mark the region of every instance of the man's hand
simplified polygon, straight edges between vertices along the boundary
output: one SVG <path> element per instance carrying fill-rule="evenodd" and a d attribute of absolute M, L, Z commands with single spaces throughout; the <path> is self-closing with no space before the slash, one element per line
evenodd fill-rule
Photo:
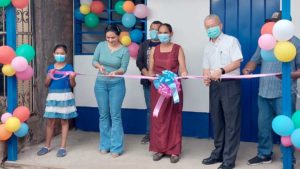
<path fill-rule="evenodd" d="M 215 80 L 219 80 L 222 74 L 222 73 L 221 69 L 217 69 L 211 72 L 211 78 L 210 76 L 211 80 L 217 81 Z"/>

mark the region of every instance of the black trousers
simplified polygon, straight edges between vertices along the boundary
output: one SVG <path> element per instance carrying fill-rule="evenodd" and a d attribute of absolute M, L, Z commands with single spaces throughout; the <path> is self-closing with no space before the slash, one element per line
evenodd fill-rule
<path fill-rule="evenodd" d="M 221 81 L 212 81 L 209 88 L 210 103 L 209 107 L 212 119 L 214 132 L 214 144 L 215 148 L 212 152 L 210 157 L 218 159 L 223 159 L 223 163 L 230 165 L 236 164 L 235 162 L 240 142 L 241 117 L 240 100 L 241 93 L 240 80 L 223 80 Z"/>

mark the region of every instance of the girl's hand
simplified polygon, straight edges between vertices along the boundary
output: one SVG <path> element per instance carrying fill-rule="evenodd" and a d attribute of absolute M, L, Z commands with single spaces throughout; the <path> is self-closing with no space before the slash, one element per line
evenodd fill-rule
<path fill-rule="evenodd" d="M 182 78 L 183 76 L 183 79 L 188 79 L 185 77 L 189 74 L 186 72 L 182 72 L 181 75 Z"/>
<path fill-rule="evenodd" d="M 69 75 L 70 77 L 70 79 L 75 79 L 76 75 L 76 74 L 77 73 L 73 72 Z"/>

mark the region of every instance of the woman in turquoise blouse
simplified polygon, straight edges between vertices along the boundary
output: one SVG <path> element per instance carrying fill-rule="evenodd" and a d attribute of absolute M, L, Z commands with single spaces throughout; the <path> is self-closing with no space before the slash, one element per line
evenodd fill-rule
<path fill-rule="evenodd" d="M 105 30 L 106 41 L 100 42 L 97 46 L 95 50 L 92 64 L 95 68 L 99 70 L 94 89 L 95 95 L 97 100 L 100 117 L 99 121 L 100 137 L 100 142 L 99 149 L 102 154 L 106 154 L 110 152 L 113 157 L 118 157 L 123 153 L 124 145 L 123 146 L 124 134 L 122 125 L 121 114 L 121 108 L 125 95 L 125 83 L 123 78 L 113 77 L 110 76 L 117 75 L 121 75 L 125 73 L 127 69 L 129 61 L 130 56 L 127 48 L 121 45 L 119 41 L 119 36 L 121 31 L 117 25 L 108 25 Z M 107 75 L 109 76 L 102 76 Z"/>

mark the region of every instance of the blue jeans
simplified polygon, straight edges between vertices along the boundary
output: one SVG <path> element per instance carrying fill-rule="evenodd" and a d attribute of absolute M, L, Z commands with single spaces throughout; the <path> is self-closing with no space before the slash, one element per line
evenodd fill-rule
<path fill-rule="evenodd" d="M 147 116 L 146 119 L 146 134 L 149 134 L 150 132 L 150 121 L 151 109 L 150 105 L 151 107 L 150 100 L 151 102 L 150 91 L 150 86 L 147 86 L 143 85 L 144 96 L 146 105 Z"/>
<path fill-rule="evenodd" d="M 103 80 L 97 79 L 95 85 L 94 90 L 98 105 L 99 112 L 100 116 L 99 122 L 100 138 L 100 143 L 99 150 L 109 151 L 115 154 L 122 154 L 124 147 L 124 135 L 121 116 L 121 107 L 125 96 L 125 92 L 126 92 L 124 79 L 118 80 L 110 80 L 112 79 Z"/>
<path fill-rule="evenodd" d="M 281 97 L 277 98 L 271 98 L 271 99 L 258 96 L 258 107 L 259 111 L 258 116 L 258 156 L 261 157 L 271 156 L 272 155 L 273 143 L 273 139 L 272 134 L 273 136 L 272 127 L 272 121 L 275 116 L 281 114 L 282 110 L 282 99 Z M 296 97 L 294 94 L 292 97 L 292 113 L 294 113 L 295 109 L 295 105 Z"/>

